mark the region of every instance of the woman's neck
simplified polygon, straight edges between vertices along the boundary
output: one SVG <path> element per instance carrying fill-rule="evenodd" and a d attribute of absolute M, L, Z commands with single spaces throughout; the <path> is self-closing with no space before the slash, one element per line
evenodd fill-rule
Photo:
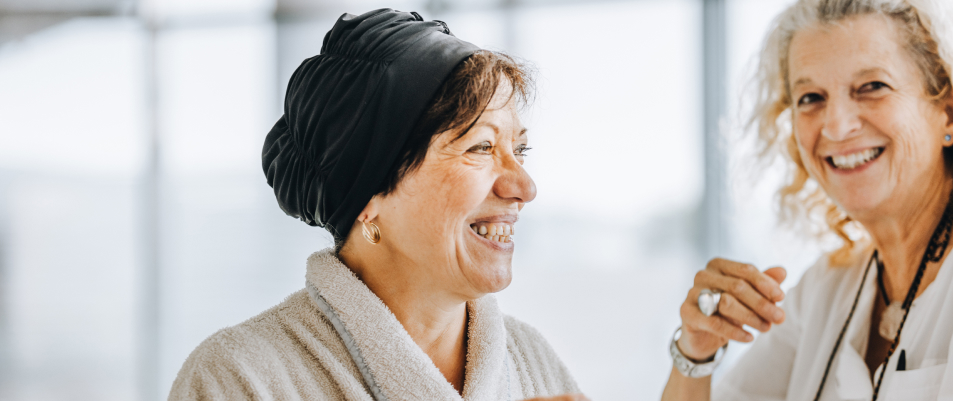
<path fill-rule="evenodd" d="M 466 300 L 446 292 L 448 286 L 434 281 L 434 276 L 424 273 L 430 270 L 398 257 L 383 257 L 379 248 L 369 252 L 358 253 L 353 250 L 342 249 L 339 257 L 392 312 L 414 341 L 430 358 L 443 375 L 461 395 L 463 390 L 466 363 L 468 314 Z"/>
<path fill-rule="evenodd" d="M 913 281 L 934 231 L 944 212 L 953 186 L 953 181 L 948 178 L 939 185 L 918 194 L 913 203 L 917 204 L 904 206 L 896 213 L 884 213 L 871 221 L 861 222 L 870 234 L 884 264 L 884 286 L 891 301 L 904 299 Z M 936 266 L 929 266 L 922 280 L 917 295 L 925 289 L 935 276 L 940 263 L 935 263 Z"/>

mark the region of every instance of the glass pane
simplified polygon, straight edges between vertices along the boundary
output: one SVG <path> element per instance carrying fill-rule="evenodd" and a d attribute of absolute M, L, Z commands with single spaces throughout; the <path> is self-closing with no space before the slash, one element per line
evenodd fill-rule
<path fill-rule="evenodd" d="M 196 346 L 219 329 L 239 323 L 281 302 L 285 297 L 302 288 L 306 256 L 331 243 L 322 230 L 308 227 L 282 214 L 261 170 L 261 146 L 265 135 L 277 119 L 275 67 L 275 30 L 273 21 L 265 22 L 202 26 L 165 30 L 158 37 L 162 174 L 160 221 L 161 313 L 160 391 L 165 398 L 183 362 Z"/>
<path fill-rule="evenodd" d="M 127 400 L 136 398 L 136 355 L 138 198 L 137 180 L 143 157 L 142 36 L 134 20 L 104 18 L 75 20 L 0 47 L 0 278 L 0 400 Z"/>

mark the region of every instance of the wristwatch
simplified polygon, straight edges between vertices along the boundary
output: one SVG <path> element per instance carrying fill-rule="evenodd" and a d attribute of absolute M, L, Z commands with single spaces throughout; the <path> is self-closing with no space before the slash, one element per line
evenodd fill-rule
<path fill-rule="evenodd" d="M 710 376 L 722 360 L 727 349 L 727 343 L 719 349 L 709 360 L 703 361 L 696 361 L 684 355 L 678 347 L 677 342 L 681 335 L 682 328 L 679 327 L 674 334 L 670 344 L 670 352 L 673 359 L 674 367 L 683 375 L 690 378 L 701 378 Z"/>

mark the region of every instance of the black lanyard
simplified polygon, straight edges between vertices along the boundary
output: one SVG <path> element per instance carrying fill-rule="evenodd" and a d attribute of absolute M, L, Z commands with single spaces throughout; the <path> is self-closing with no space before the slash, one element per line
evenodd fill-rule
<path fill-rule="evenodd" d="M 943 214 L 932 235 L 922 258 L 916 274 L 902 305 L 904 312 L 903 316 L 894 339 L 890 346 L 878 379 L 875 384 L 872 401 L 876 401 L 886 371 L 891 357 L 896 350 L 899 343 L 902 331 L 917 293 L 925 271 L 928 264 L 932 262 L 941 262 L 950 240 L 950 230 L 953 225 L 953 201 L 952 193 Z M 880 264 L 877 250 L 875 250 L 866 268 L 849 314 L 841 331 L 829 358 L 824 374 L 814 400 L 819 401 L 820 397 L 828 376 L 830 368 L 845 334 L 856 308 L 872 263 L 876 262 Z"/>
<path fill-rule="evenodd" d="M 915 277 L 909 289 L 903 306 L 904 314 L 894 339 L 889 349 L 879 376 L 874 388 L 872 401 L 876 401 L 880 390 L 885 373 L 888 368 L 889 362 L 899 343 L 901 334 L 927 265 L 930 261 L 938 261 L 945 252 L 946 245 L 944 242 L 939 257 L 934 257 L 935 253 L 931 254 L 930 250 L 937 250 L 932 246 L 928 246 L 928 251 L 922 260 Z M 814 400 L 819 401 L 823 389 L 833 361 L 854 313 L 864 286 L 871 264 L 876 262 L 879 266 L 878 252 L 875 250 L 865 270 L 861 283 L 849 314 L 842 329 L 827 363 L 823 377 Z M 944 226 L 942 222 L 937 228 L 938 232 Z"/>
<path fill-rule="evenodd" d="M 845 323 L 836 341 L 828 361 L 820 384 L 815 397 L 813 401 L 819 401 L 833 361 L 836 355 L 856 308 L 870 269 L 871 264 L 875 262 L 878 254 L 876 250 L 875 250 L 864 272 L 860 285 Z M 875 393 L 874 400 L 877 398 Z"/>

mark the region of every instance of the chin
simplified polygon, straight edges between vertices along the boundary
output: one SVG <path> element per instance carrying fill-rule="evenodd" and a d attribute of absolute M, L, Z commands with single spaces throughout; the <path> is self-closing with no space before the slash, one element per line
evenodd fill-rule
<path fill-rule="evenodd" d="M 880 191 L 852 191 L 848 193 L 837 194 L 831 197 L 838 206 L 854 220 L 867 220 L 867 216 L 875 216 L 879 213 L 882 214 L 881 206 L 885 204 L 886 198 Z"/>
<path fill-rule="evenodd" d="M 506 263 L 487 263 L 480 266 L 474 266 L 467 276 L 472 286 L 481 294 L 494 293 L 501 291 L 509 286 L 512 280 L 511 262 L 507 261 Z"/>
<path fill-rule="evenodd" d="M 500 242 L 488 240 L 476 234 L 468 228 L 466 236 L 464 241 L 467 257 L 460 261 L 466 260 L 460 267 L 471 289 L 478 293 L 477 297 L 489 293 L 496 293 L 508 287 L 512 279 L 512 265 L 513 253 L 515 246 L 514 242 Z"/>

